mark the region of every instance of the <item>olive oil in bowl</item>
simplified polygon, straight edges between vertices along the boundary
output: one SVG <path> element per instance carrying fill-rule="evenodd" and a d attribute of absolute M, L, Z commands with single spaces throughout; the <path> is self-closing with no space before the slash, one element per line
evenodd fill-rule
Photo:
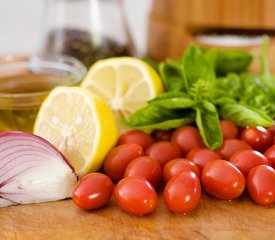
<path fill-rule="evenodd" d="M 52 89 L 57 86 L 70 86 L 77 85 L 81 80 L 86 71 L 84 65 L 74 58 L 62 56 L 56 57 L 27 57 L 23 58 L 13 57 L 9 56 L 6 61 L 0 58 L 0 132 L 4 131 L 15 130 L 32 132 L 33 125 L 40 106 L 43 101 Z"/>

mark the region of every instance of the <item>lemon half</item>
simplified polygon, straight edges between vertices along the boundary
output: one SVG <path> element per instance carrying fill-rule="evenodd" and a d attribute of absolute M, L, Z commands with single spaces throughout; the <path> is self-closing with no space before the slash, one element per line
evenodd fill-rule
<path fill-rule="evenodd" d="M 99 170 L 106 154 L 115 145 L 118 136 L 118 132 L 113 114 L 109 107 L 103 101 L 93 97 L 88 91 L 79 87 L 58 87 L 51 91 L 49 95 L 43 103 L 39 111 L 34 127 L 34 134 L 41 136 L 57 147 L 71 163 L 75 169 L 76 173 L 80 176 L 86 175 L 86 173 Z"/>
<path fill-rule="evenodd" d="M 128 117 L 137 110 L 143 107 L 148 103 L 146 102 L 163 92 L 163 88 L 162 81 L 152 67 L 151 67 L 143 61 L 133 57 L 118 57 L 116 58 L 110 58 L 96 62 L 89 70 L 81 84 L 81 87 L 86 89 L 93 95 L 103 100 L 107 103 L 114 113 L 118 128 L 120 133 L 124 133 L 128 129 L 122 124 L 122 120 Z"/>

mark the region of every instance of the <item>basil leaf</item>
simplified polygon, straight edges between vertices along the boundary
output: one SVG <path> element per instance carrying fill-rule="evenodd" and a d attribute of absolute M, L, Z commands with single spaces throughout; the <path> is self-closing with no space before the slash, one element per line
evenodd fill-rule
<path fill-rule="evenodd" d="M 133 127 L 137 127 L 159 123 L 168 120 L 183 118 L 185 117 L 186 113 L 185 111 L 176 109 L 176 110 L 164 108 L 154 105 L 149 104 L 145 107 L 139 110 L 134 113 L 123 122 L 128 126 Z"/>
<path fill-rule="evenodd" d="M 216 64 L 219 54 L 219 50 L 216 48 L 211 48 L 204 53 L 205 58 L 212 68 L 215 68 Z"/>
<path fill-rule="evenodd" d="M 191 117 L 187 117 L 176 119 L 167 120 L 162 122 L 156 123 L 155 124 L 139 126 L 138 126 L 134 128 L 139 129 L 145 131 L 151 131 L 156 129 L 163 130 L 168 130 L 174 128 L 176 128 L 193 123 L 195 121 L 194 117 L 190 116 Z"/>
<path fill-rule="evenodd" d="M 162 79 L 164 83 L 166 91 L 186 91 L 186 83 L 182 75 L 180 64 L 175 61 L 171 60 L 167 60 L 167 61 L 160 64 L 159 67 L 159 72 Z"/>
<path fill-rule="evenodd" d="M 262 52 L 261 59 L 261 78 L 262 80 L 265 84 L 270 90 L 274 95 L 275 93 L 275 79 L 271 74 L 269 68 L 267 55 L 268 47 L 268 38 L 269 37 L 265 36 L 263 38 Z"/>
<path fill-rule="evenodd" d="M 211 99 L 211 102 L 216 105 L 219 106 L 221 106 L 227 104 L 232 104 L 236 103 L 236 100 L 234 98 L 228 97 L 224 94 L 222 93 L 224 92 L 218 93 L 220 92 L 216 92 L 217 95 L 214 96 L 213 94 L 213 99 Z"/>
<path fill-rule="evenodd" d="M 222 133 L 219 121 L 219 116 L 216 107 L 211 102 L 207 101 L 203 101 L 196 109 L 196 123 L 198 127 L 203 140 L 206 146 L 211 149 L 215 149 L 221 146 L 223 138 L 222 137 Z"/>
<path fill-rule="evenodd" d="M 168 93 L 164 93 L 150 101 L 148 102 L 151 104 L 155 105 L 169 109 L 177 109 L 189 108 L 193 106 L 195 104 L 191 97 L 187 94 L 182 92 L 166 92 Z"/>
<path fill-rule="evenodd" d="M 190 87 L 200 79 L 202 79 L 207 82 L 214 82 L 216 79 L 214 69 L 207 61 L 199 47 L 192 45 L 186 50 L 182 62 L 183 72 L 183 74 L 186 78 L 188 82 L 188 86 Z"/>
<path fill-rule="evenodd" d="M 226 104 L 220 108 L 220 114 L 222 118 L 230 120 L 236 123 L 237 125 L 242 126 L 260 126 L 267 127 L 273 125 L 274 123 L 270 117 L 266 114 L 264 112 L 260 111 L 259 110 L 247 105 L 235 103 L 236 104 Z"/>
<path fill-rule="evenodd" d="M 242 87 L 240 78 L 237 74 L 233 73 L 231 73 L 226 76 L 227 77 L 218 78 L 216 82 L 216 90 L 217 88 L 220 92 L 222 89 L 224 96 L 228 96 L 233 98 L 237 98 L 240 94 L 241 90 Z"/>
<path fill-rule="evenodd" d="M 220 51 L 218 55 L 218 60 L 217 58 L 215 70 L 216 71 L 218 75 L 225 75 L 230 72 L 233 72 L 238 73 L 243 71 L 247 68 L 250 63 L 252 59 L 252 55 L 248 52 L 242 50 L 235 49 L 231 50 L 228 50 Z"/>

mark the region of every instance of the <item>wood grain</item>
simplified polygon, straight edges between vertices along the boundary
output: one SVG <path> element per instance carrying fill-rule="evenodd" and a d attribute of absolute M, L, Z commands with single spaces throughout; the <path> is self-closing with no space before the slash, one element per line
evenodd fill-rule
<path fill-rule="evenodd" d="M 166 22 L 181 27 L 191 26 L 202 27 L 217 27 L 240 28 L 252 28 L 256 29 L 263 28 L 267 29 L 275 27 L 275 17 L 274 13 L 275 9 L 275 0 L 195 0 L 153 0 L 152 12 Z"/>
<path fill-rule="evenodd" d="M 133 216 L 125 213 L 117 207 L 113 200 L 109 204 L 107 207 L 94 211 L 83 211 L 79 209 L 69 200 L 54 202 L 9 207 L 0 209 L 0 240 L 38 240 L 42 239 L 55 240 L 73 239 L 81 240 L 85 239 L 94 240 L 121 240 L 125 239 L 130 240 L 170 240 L 184 239 L 188 240 L 200 239 L 205 240 L 209 239 L 218 240 L 236 239 L 240 240 L 253 239 L 275 239 L 275 207 L 268 208 L 257 205 L 246 196 L 230 202 L 226 201 L 216 200 L 204 194 L 198 208 L 188 215 L 177 215 L 169 212 L 165 206 L 161 197 L 159 199 L 158 207 L 155 212 L 149 215 L 141 217 Z"/>

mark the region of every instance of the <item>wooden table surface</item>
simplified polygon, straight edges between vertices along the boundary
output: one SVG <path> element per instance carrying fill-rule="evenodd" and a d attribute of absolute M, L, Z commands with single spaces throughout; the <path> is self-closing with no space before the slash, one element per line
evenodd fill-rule
<path fill-rule="evenodd" d="M 159 199 L 158 207 L 155 212 L 149 215 L 141 217 L 133 216 L 125 213 L 117 207 L 113 200 L 104 208 L 94 211 L 84 211 L 77 208 L 70 199 L 55 202 L 25 205 L 8 207 L 0 209 L 0 240 L 10 239 L 21 240 L 34 240 L 39 239 L 56 240 L 80 240 L 84 239 L 95 240 L 118 240 L 122 239 L 129 240 L 170 240 L 184 239 L 191 240 L 200 239 L 204 240 L 209 239 L 219 240 L 228 239 L 232 240 L 253 239 L 259 239 L 264 240 L 275 239 L 275 207 L 268 208 L 257 205 L 246 196 L 240 198 L 231 202 L 227 201 L 216 200 L 204 194 L 198 208 L 188 215 L 177 215 L 172 213 L 167 210 L 161 197 Z"/>

